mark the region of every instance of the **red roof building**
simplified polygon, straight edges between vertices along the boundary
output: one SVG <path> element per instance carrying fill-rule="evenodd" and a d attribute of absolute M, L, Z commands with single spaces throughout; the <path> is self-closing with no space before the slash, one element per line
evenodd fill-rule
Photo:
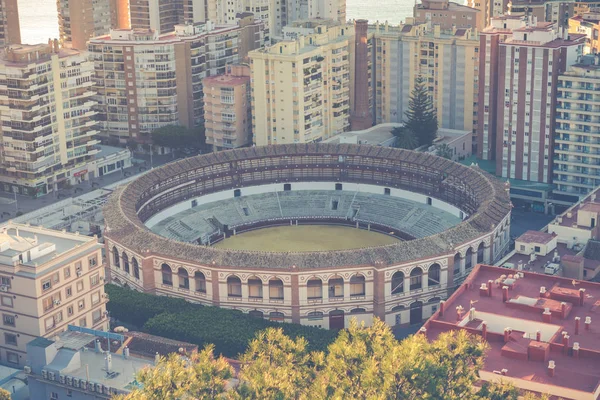
<path fill-rule="evenodd" d="M 600 284 L 564 278 L 483 265 L 478 265 L 464 282 L 428 321 L 421 330 L 433 341 L 442 332 L 459 329 L 463 329 L 484 338 L 490 346 L 480 377 L 483 381 L 505 380 L 522 389 L 539 393 L 545 393 L 566 399 L 587 400 L 596 400 L 600 398 Z"/>

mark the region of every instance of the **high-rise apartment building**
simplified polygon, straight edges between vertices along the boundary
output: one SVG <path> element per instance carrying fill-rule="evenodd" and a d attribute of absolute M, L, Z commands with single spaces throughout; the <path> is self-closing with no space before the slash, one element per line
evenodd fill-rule
<path fill-rule="evenodd" d="M 586 13 L 586 14 L 573 17 L 569 19 L 568 28 L 569 33 L 584 34 L 586 39 L 583 51 L 584 54 L 595 54 L 600 52 L 600 14 L 594 14 Z"/>
<path fill-rule="evenodd" d="M 481 33 L 479 80 L 479 99 L 478 154 L 482 159 L 496 159 L 496 174 L 503 177 L 547 183 L 552 181 L 552 156 L 554 141 L 554 122 L 558 77 L 569 66 L 574 64 L 581 53 L 585 39 L 583 35 L 572 34 L 550 22 L 538 22 L 535 17 L 526 18 L 511 16 L 492 18 L 492 24 Z"/>
<path fill-rule="evenodd" d="M 86 42 L 91 38 L 109 33 L 111 28 L 117 27 L 120 19 L 124 18 L 122 14 L 128 12 L 126 4 L 123 0 L 57 0 L 60 40 L 62 45 L 76 49 L 82 50 L 86 50 Z"/>
<path fill-rule="evenodd" d="M 110 34 L 92 39 L 89 43 L 89 51 L 95 65 L 95 85 L 98 95 L 102 135 L 117 138 L 122 142 L 130 140 L 144 142 L 150 132 L 162 126 L 177 124 L 192 128 L 201 124 L 204 118 L 202 78 L 225 73 L 226 65 L 236 63 L 246 55 L 239 52 L 241 42 L 256 44 L 250 50 L 262 46 L 262 35 L 256 33 L 252 26 L 241 27 L 237 25 L 215 25 L 209 22 L 205 24 L 176 25 L 174 32 L 162 34 L 148 29 L 114 30 Z M 255 20 L 259 28 L 263 24 Z M 251 35 L 250 39 L 244 38 L 246 34 Z"/>
<path fill-rule="evenodd" d="M 579 62 L 558 77 L 557 90 L 556 117 L 554 156 L 554 176 L 555 192 L 583 197 L 590 193 L 600 185 L 600 60 L 597 56 L 589 55 L 581 58 Z"/>
<path fill-rule="evenodd" d="M 408 19 L 406 24 L 394 27 L 379 25 L 374 26 L 376 56 L 375 79 L 377 83 L 375 107 L 376 122 L 401 122 L 406 118 L 405 113 L 409 108 L 409 99 L 418 76 L 423 77 L 437 112 L 439 128 L 476 131 L 477 121 L 478 74 L 479 62 L 479 38 L 476 30 L 468 29 L 455 29 L 443 30 L 438 24 L 431 27 L 427 24 L 411 24 L 415 21 Z"/>
<path fill-rule="evenodd" d="M 2 363 L 14 367 L 23 366 L 27 360 L 26 353 L 26 344 L 37 337 L 52 338 L 67 329 L 68 325 L 104 330 L 109 328 L 105 305 L 107 300 L 104 290 L 104 270 L 102 258 L 102 246 L 95 237 L 68 233 L 9 222 L 0 228 L 0 309 L 3 323 L 0 327 L 0 359 Z"/>
<path fill-rule="evenodd" d="M 479 10 L 482 19 L 482 23 L 484 28 L 490 24 L 491 18 L 501 16 L 507 13 L 510 4 L 510 0 L 467 0 L 466 5 L 469 7 Z"/>
<path fill-rule="evenodd" d="M 204 94 L 205 126 L 206 144 L 211 145 L 214 151 L 235 148 L 250 145 L 252 141 L 252 128 L 250 70 L 248 65 L 232 65 L 227 67 L 227 73 L 220 75 L 207 77 L 203 79 Z"/>
<path fill-rule="evenodd" d="M 131 29 L 151 29 L 161 33 L 165 33 L 172 32 L 176 25 L 191 23 L 207 22 L 207 3 L 203 0 L 129 0 L 130 24 Z M 216 22 L 213 18 L 211 22 Z"/>
<path fill-rule="evenodd" d="M 343 132 L 349 128 L 351 73 L 350 52 L 354 52 L 354 25 L 341 25 L 336 21 L 317 21 L 292 23 L 290 30 L 312 28 L 312 34 L 299 34 L 297 40 L 284 40 L 270 47 L 249 53 L 252 73 L 252 101 L 254 142 L 257 145 L 317 142 Z"/>
<path fill-rule="evenodd" d="M 480 30 L 484 28 L 484 16 L 479 9 L 470 7 L 446 0 L 422 0 L 420 4 L 415 4 L 413 14 L 415 23 L 428 23 L 440 25 L 441 29 L 464 28 L 470 28 Z"/>
<path fill-rule="evenodd" d="M 0 0 L 0 48 L 13 44 L 20 44 L 21 42 L 20 27 L 17 0 Z"/>
<path fill-rule="evenodd" d="M 558 27 L 568 28 L 568 19 L 575 15 L 576 1 L 552 0 L 512 0 L 509 5 L 511 15 L 523 17 L 534 17 L 541 22 L 552 22 Z"/>
<path fill-rule="evenodd" d="M 96 104 L 92 87 L 94 71 L 93 63 L 89 61 L 86 54 L 70 49 L 60 49 L 57 40 L 48 44 L 13 46 L 6 48 L 0 57 L 0 116 L 3 122 L 0 132 L 0 182 L 3 190 L 33 196 L 43 195 L 70 183 L 75 183 L 88 178 L 87 164 L 99 150 L 93 145 L 100 143 L 95 139 L 97 122 L 93 120 L 97 112 L 93 110 Z"/>

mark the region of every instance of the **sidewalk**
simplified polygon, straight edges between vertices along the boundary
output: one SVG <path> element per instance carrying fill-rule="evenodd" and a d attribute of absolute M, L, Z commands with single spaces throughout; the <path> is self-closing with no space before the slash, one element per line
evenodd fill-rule
<path fill-rule="evenodd" d="M 70 188 L 51 193 L 38 198 L 33 198 L 29 196 L 17 195 L 17 203 L 15 206 L 15 196 L 8 193 L 0 193 L 0 222 L 4 222 L 16 216 L 18 205 L 18 211 L 24 214 L 31 211 L 56 203 L 66 198 L 74 197 L 117 182 L 132 176 L 137 175 L 150 168 L 150 155 L 137 153 L 132 157 L 137 160 L 143 160 L 145 163 L 140 163 L 124 170 L 83 182 Z M 163 165 L 174 160 L 173 155 L 169 154 L 167 155 L 153 155 L 153 166 L 155 167 Z M 179 156 L 176 158 L 183 158 Z"/>

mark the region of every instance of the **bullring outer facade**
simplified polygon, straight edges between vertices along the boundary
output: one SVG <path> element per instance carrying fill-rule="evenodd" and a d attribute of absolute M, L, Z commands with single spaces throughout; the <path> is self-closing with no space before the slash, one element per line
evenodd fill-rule
<path fill-rule="evenodd" d="M 188 158 L 153 170 L 113 194 L 104 211 L 106 224 L 105 241 L 111 282 L 143 292 L 184 298 L 192 302 L 241 310 L 257 317 L 329 328 L 343 328 L 352 316 L 369 324 L 375 315 L 393 326 L 418 323 L 436 312 L 440 300 L 445 299 L 477 263 L 493 263 L 507 251 L 510 238 L 510 204 L 507 185 L 474 166 L 468 167 L 428 154 L 383 147 L 340 144 L 299 144 L 244 148 Z M 384 232 L 399 239 L 396 243 L 375 247 L 313 252 L 268 252 L 235 250 L 212 247 L 214 241 L 245 231 L 283 224 L 335 224 Z M 158 235 L 156 227 L 178 213 L 188 216 L 169 225 Z M 304 203 L 310 196 L 324 201 Z"/>

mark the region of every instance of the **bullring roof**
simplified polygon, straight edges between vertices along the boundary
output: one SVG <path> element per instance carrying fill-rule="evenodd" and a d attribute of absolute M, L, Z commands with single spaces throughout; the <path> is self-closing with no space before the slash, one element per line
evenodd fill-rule
<path fill-rule="evenodd" d="M 148 173 L 112 194 L 104 210 L 107 229 L 106 236 L 125 247 L 144 255 L 159 254 L 168 258 L 191 261 L 207 265 L 258 268 L 308 268 L 362 265 L 390 265 L 418 259 L 453 253 L 462 244 L 469 243 L 489 233 L 504 220 L 511 208 L 507 190 L 503 183 L 476 167 L 467 167 L 430 154 L 383 147 L 345 144 L 299 144 L 244 148 L 197 156 L 171 163 Z M 156 185 L 176 176 L 194 169 L 222 163 L 277 156 L 281 157 L 306 156 L 331 156 L 332 164 L 338 164 L 338 156 L 360 156 L 365 163 L 371 160 L 392 160 L 435 170 L 440 179 L 450 177 L 460 178 L 466 187 L 461 189 L 477 199 L 478 206 L 476 212 L 463 222 L 440 234 L 410 241 L 369 248 L 323 252 L 277 253 L 221 249 L 180 242 L 160 236 L 150 231 L 138 217 L 136 206 L 142 195 Z M 346 175 L 342 181 L 354 181 Z M 273 165 L 272 169 L 285 168 Z M 393 171 L 399 175 L 403 171 Z"/>

